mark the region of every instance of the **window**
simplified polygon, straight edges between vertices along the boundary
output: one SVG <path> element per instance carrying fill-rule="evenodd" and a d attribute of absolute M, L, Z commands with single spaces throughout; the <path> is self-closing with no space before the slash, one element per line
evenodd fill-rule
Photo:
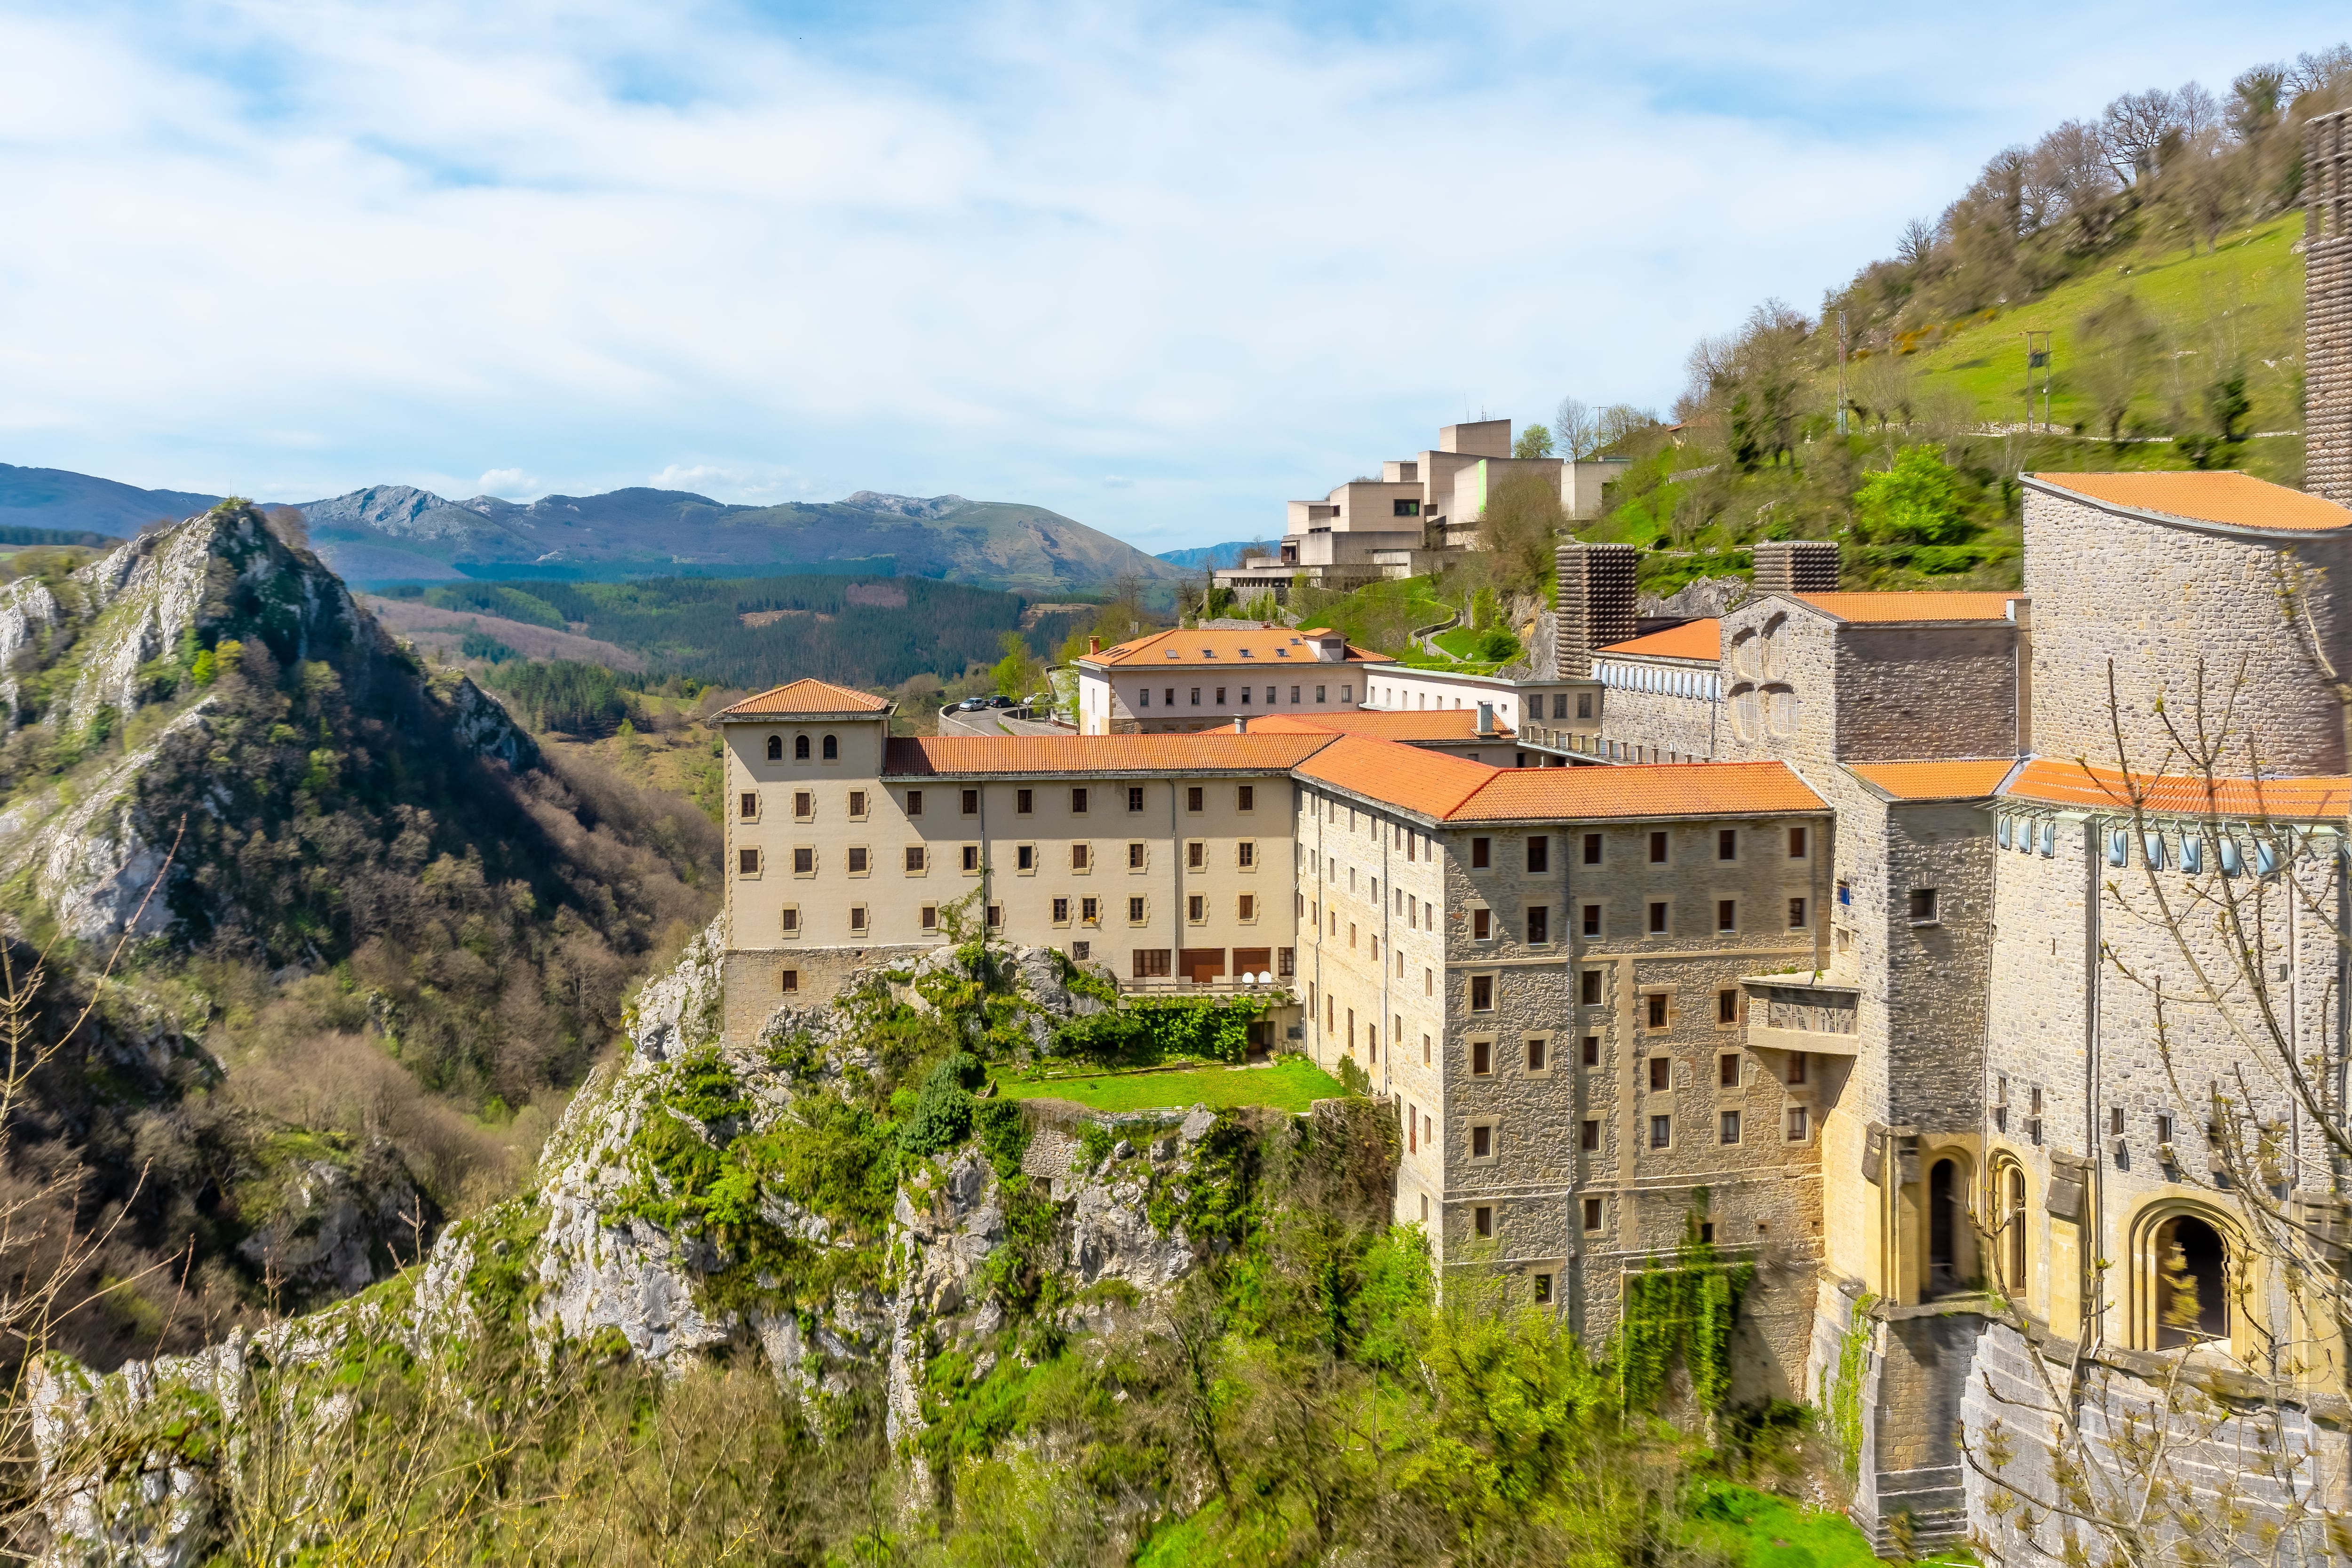
<path fill-rule="evenodd" d="M 772 735 L 767 738 L 765 751 L 766 759 L 772 761 L 779 761 L 782 759 L 782 742 L 781 735 Z"/>
<path fill-rule="evenodd" d="M 1485 908 L 1478 908 L 1472 910 L 1472 935 L 1474 940 L 1481 941 L 1489 940 L 1491 936 L 1491 910 Z"/>
<path fill-rule="evenodd" d="M 1172 950 L 1139 950 L 1132 952 L 1133 976 L 1138 979 L 1166 977 L 1171 973 L 1172 963 Z"/>
<path fill-rule="evenodd" d="M 1664 992 L 1652 992 L 1645 998 L 1647 1026 L 1654 1029 L 1666 1028 L 1668 1022 L 1668 994 Z"/>
<path fill-rule="evenodd" d="M 1015 847 L 1016 871 L 1024 874 L 1034 873 L 1035 867 L 1035 847 L 1030 844 L 1021 844 Z"/>
<path fill-rule="evenodd" d="M 808 761 L 811 756 L 810 740 L 806 734 L 801 734 L 794 737 L 794 761 Z"/>
<path fill-rule="evenodd" d="M 904 868 L 908 874 L 919 873 L 927 869 L 927 848 L 920 846 L 908 846 L 904 852 Z"/>
<path fill-rule="evenodd" d="M 1489 1076 L 1492 1071 L 1492 1042 L 1481 1039 L 1469 1042 L 1471 1071 L 1474 1076 Z"/>
<path fill-rule="evenodd" d="M 1537 1273 L 1532 1277 L 1533 1295 L 1534 1302 L 1538 1305 L 1549 1304 L 1552 1300 L 1552 1290 L 1553 1276 L 1548 1273 Z"/>
<path fill-rule="evenodd" d="M 1470 840 L 1471 853 L 1471 866 L 1475 868 L 1487 868 L 1490 865 L 1491 840 L 1483 837 L 1475 837 Z"/>
<path fill-rule="evenodd" d="M 1470 1007 L 1473 1012 L 1492 1011 L 1494 1005 L 1494 977 L 1487 975 L 1478 975 L 1471 977 L 1469 985 Z"/>
<path fill-rule="evenodd" d="M 1650 1118 L 1650 1148 L 1661 1150 L 1671 1147 L 1671 1130 L 1672 1119 L 1670 1115 L 1654 1115 Z"/>
<path fill-rule="evenodd" d="M 1806 858 L 1808 853 L 1808 828 L 1803 826 L 1793 826 L 1788 829 L 1789 858 L 1792 859 L 1801 859 Z"/>
<path fill-rule="evenodd" d="M 922 816 L 923 792 L 919 790 L 909 790 L 906 796 L 906 813 L 910 818 Z"/>
<path fill-rule="evenodd" d="M 1736 1110 L 1728 1110 L 1719 1112 L 1719 1142 L 1725 1145 L 1737 1144 L 1741 1141 L 1741 1112 Z"/>
<path fill-rule="evenodd" d="M 799 989 L 799 974 L 796 969 L 782 969 L 780 973 L 780 989 L 783 994 L 796 994 Z"/>
<path fill-rule="evenodd" d="M 1327 701 L 1327 688 L 1318 684 L 1315 689 L 1315 700 L 1318 705 Z"/>
<path fill-rule="evenodd" d="M 1141 812 L 1144 808 L 1144 790 L 1142 786 L 1129 786 L 1127 790 L 1128 809 L 1131 812 Z"/>
<path fill-rule="evenodd" d="M 938 928 L 937 906 L 926 904 L 919 907 L 919 919 L 920 929 L 927 932 L 936 931 Z"/>
<path fill-rule="evenodd" d="M 1205 921 L 1205 897 L 1200 894 L 1193 894 L 1187 897 L 1188 919 L 1192 923 L 1200 923 Z"/>
<path fill-rule="evenodd" d="M 1071 790 L 1071 810 L 1073 814 L 1079 815 L 1087 814 L 1088 809 L 1088 790 L 1084 787 L 1077 787 Z"/>
<path fill-rule="evenodd" d="M 1151 705 L 1149 688 L 1139 689 L 1139 700 L 1138 707 L 1148 708 Z"/>
<path fill-rule="evenodd" d="M 1528 1071 L 1541 1072 L 1547 1070 L 1548 1052 L 1548 1041 L 1542 1037 L 1530 1037 L 1524 1041 Z"/>
<path fill-rule="evenodd" d="M 1593 717 L 1593 693 L 1584 692 L 1577 695 L 1577 718 L 1588 721 Z"/>
<path fill-rule="evenodd" d="M 850 847 L 845 852 L 846 868 L 849 875 L 855 877 L 867 875 L 869 851 L 865 846 Z"/>
<path fill-rule="evenodd" d="M 1588 865 L 1600 865 L 1602 860 L 1602 850 L 1603 836 L 1597 832 L 1590 832 L 1582 835 L 1582 861 Z"/>
<path fill-rule="evenodd" d="M 1408 1152 L 1417 1152 L 1419 1146 L 1419 1115 L 1417 1107 L 1408 1101 L 1403 1121 L 1408 1139 Z"/>
<path fill-rule="evenodd" d="M 1597 1119 L 1587 1119 L 1580 1124 L 1580 1149 L 1587 1152 L 1599 1151 L 1601 1145 L 1601 1121 Z"/>
<path fill-rule="evenodd" d="M 793 794 L 793 814 L 797 820 L 809 820 L 814 818 L 814 793 L 801 790 Z"/>
<path fill-rule="evenodd" d="M 1238 867 L 1245 869 L 1254 868 L 1255 862 L 1255 846 L 1254 841 L 1243 840 L 1236 845 L 1236 858 Z"/>
<path fill-rule="evenodd" d="M 837 761 L 839 756 L 838 742 L 835 736 L 827 735 L 823 738 L 821 752 L 822 761 Z"/>
<path fill-rule="evenodd" d="M 1255 790 L 1253 785 L 1244 784 L 1237 787 L 1237 810 L 1246 813 L 1254 811 Z"/>
<path fill-rule="evenodd" d="M 1017 815 L 1032 815 L 1034 810 L 1034 791 L 1027 788 L 1022 788 L 1015 791 L 1015 809 Z"/>
<path fill-rule="evenodd" d="M 1808 1141 L 1810 1134 L 1810 1121 L 1808 1109 L 1801 1104 L 1789 1107 L 1786 1115 L 1786 1138 L 1788 1142 L 1798 1142 Z"/>
<path fill-rule="evenodd" d="M 1055 924 L 1067 924 L 1069 918 L 1069 900 L 1066 896 L 1051 899 L 1051 921 Z"/>
<path fill-rule="evenodd" d="M 1718 1062 L 1718 1084 L 1723 1087 L 1737 1087 L 1740 1080 L 1740 1057 L 1736 1053 L 1727 1053 L 1721 1056 Z"/>
<path fill-rule="evenodd" d="M 1549 910 L 1547 906 L 1530 906 L 1526 912 L 1527 942 L 1532 945 L 1547 944 L 1550 941 L 1549 931 Z"/>
<path fill-rule="evenodd" d="M 1547 873 L 1549 867 L 1549 838 L 1545 836 L 1532 836 L 1527 840 L 1526 852 L 1526 869 L 1530 874 Z"/>
<path fill-rule="evenodd" d="M 2185 1347 L 2203 1341 L 2226 1340 L 2230 1331 L 2227 1250 L 2220 1233 L 2204 1220 L 2184 1213 L 2164 1221 L 2154 1232 L 2152 1254 L 2144 1266 L 2153 1265 L 2154 1348 L 2161 1350 Z"/>
<path fill-rule="evenodd" d="M 1667 1057 L 1653 1057 L 1648 1059 L 1648 1080 L 1650 1089 L 1654 1091 L 1664 1091 L 1671 1089 L 1671 1058 Z"/>
<path fill-rule="evenodd" d="M 1717 906 L 1718 932 L 1729 934 L 1737 931 L 1737 902 L 1733 900 L 1718 900 Z"/>
<path fill-rule="evenodd" d="M 1647 907 L 1647 929 L 1650 934 L 1656 935 L 1666 934 L 1669 931 L 1670 906 L 1665 900 L 1651 901 Z"/>
<path fill-rule="evenodd" d="M 1130 869 L 1143 869 L 1146 866 L 1146 845 L 1141 842 L 1130 842 L 1128 846 L 1128 864 Z"/>
<path fill-rule="evenodd" d="M 1215 688 L 1214 700 L 1214 704 L 1218 706 L 1225 706 L 1227 701 L 1226 695 L 1227 688 Z"/>
<path fill-rule="evenodd" d="M 1668 857 L 1668 834 L 1663 830 L 1654 830 L 1648 836 L 1648 860 L 1654 864 L 1666 863 Z"/>
<path fill-rule="evenodd" d="M 759 796 L 756 791 L 741 792 L 740 803 L 740 816 L 741 820 L 752 821 L 757 819 L 759 813 Z"/>
<path fill-rule="evenodd" d="M 1801 1051 L 1790 1053 L 1785 1081 L 1791 1085 L 1804 1085 L 1808 1080 L 1808 1054 Z M 2003 1095 L 2005 1102 L 2006 1083 L 2003 1079 Z"/>
<path fill-rule="evenodd" d="M 1090 845 L 1084 843 L 1072 844 L 1070 851 L 1071 867 L 1074 871 L 1083 872 L 1090 869 Z"/>
<path fill-rule="evenodd" d="M 1738 1009 L 1739 993 L 1737 988 L 1727 988 L 1717 992 L 1717 1021 L 1719 1025 L 1730 1026 L 1738 1023 Z"/>
<path fill-rule="evenodd" d="M 1256 918 L 1256 906 L 1255 896 L 1251 894 L 1241 894 L 1237 900 L 1237 914 L 1239 920 L 1245 922 L 1254 921 Z"/>
<path fill-rule="evenodd" d="M 797 938 L 800 930 L 799 910 L 797 905 L 786 905 L 781 912 L 781 924 L 783 934 L 789 938 Z"/>
<path fill-rule="evenodd" d="M 1092 925 L 1100 924 L 1100 901 L 1098 898 L 1087 897 L 1080 900 L 1080 920 L 1082 923 Z"/>
<path fill-rule="evenodd" d="M 1909 894 L 1909 920 L 1914 926 L 1938 924 L 1937 909 L 1937 889 L 1913 889 Z"/>
<path fill-rule="evenodd" d="M 1417 500 L 1407 498 L 1401 498 L 1392 500 L 1392 517 L 1414 517 L 1418 515 L 1420 503 Z"/>
<path fill-rule="evenodd" d="M 1085 941 L 1075 941 L 1070 945 L 1070 954 L 1073 959 L 1079 961 L 1087 961 L 1091 956 L 1091 942 Z"/>
<path fill-rule="evenodd" d="M 1596 1005 L 1601 1003 L 1602 972 L 1597 969 L 1586 969 L 1580 973 L 1580 1004 L 1585 1005 Z"/>
<path fill-rule="evenodd" d="M 1478 1205 L 1473 1211 L 1474 1227 L 1476 1237 L 1488 1239 L 1493 1234 L 1493 1212 L 1491 1206 Z"/>
<path fill-rule="evenodd" d="M 1278 978 L 1292 978 L 1296 973 L 1296 949 L 1289 947 L 1276 949 L 1276 974 Z"/>
<path fill-rule="evenodd" d="M 1717 858 L 1722 861 L 1732 861 L 1737 859 L 1738 835 L 1736 829 L 1725 828 L 1717 831 Z"/>
<path fill-rule="evenodd" d="M 1201 786 L 1188 786 L 1186 790 L 1186 809 L 1188 813 L 1198 813 L 1203 810 L 1204 789 Z"/>
<path fill-rule="evenodd" d="M 860 790 L 853 790 L 848 794 L 848 816 L 854 820 L 863 820 L 866 816 L 866 792 Z"/>
<path fill-rule="evenodd" d="M 1190 704 L 1198 707 L 1202 702 L 1202 688 L 1195 687 L 1190 689 Z"/>
<path fill-rule="evenodd" d="M 1583 1228 L 1588 1231 L 1597 1231 L 1602 1228 L 1603 1200 L 1597 1198 L 1585 1198 L 1582 1204 L 1582 1215 Z"/>
<path fill-rule="evenodd" d="M 863 905 L 852 905 L 848 911 L 849 931 L 854 934 L 863 935 L 867 930 L 867 915 L 866 907 Z"/>
<path fill-rule="evenodd" d="M 809 875 L 814 873 L 814 851 L 813 847 L 796 847 L 793 852 L 793 868 L 794 875 Z"/>
<path fill-rule="evenodd" d="M 1492 1124 L 1481 1123 L 1471 1127 L 1471 1154 L 1474 1159 L 1487 1159 L 1493 1157 L 1495 1145 L 1494 1138 L 1495 1129 Z"/>
<path fill-rule="evenodd" d="M 1581 933 L 1588 937 L 1597 937 L 1602 934 L 1601 916 L 1603 908 L 1598 904 L 1585 904 L 1581 911 Z"/>
<path fill-rule="evenodd" d="M 2125 1113 L 2123 1108 L 2119 1106 L 2110 1107 L 2110 1136 L 2120 1137 L 2125 1133 Z"/>
<path fill-rule="evenodd" d="M 1433 996 L 1433 969 L 1424 968 L 1424 996 Z"/>
<path fill-rule="evenodd" d="M 756 847 L 739 849 L 739 873 L 745 876 L 756 876 L 761 868 L 761 852 Z"/>
<path fill-rule="evenodd" d="M 1299 686 L 1294 685 L 1289 689 L 1289 703 L 1295 706 L 1300 704 L 1301 699 L 1301 689 Z M 1277 649 L 1277 657 L 1286 657 L 1286 649 Z"/>
<path fill-rule="evenodd" d="M 977 873 L 981 868 L 981 850 L 978 845 L 966 845 L 961 847 L 961 869 L 966 873 Z"/>
<path fill-rule="evenodd" d="M 1600 1064 L 1600 1043 L 1598 1036 L 1585 1036 L 1580 1038 L 1580 1063 L 1587 1068 L 1597 1068 Z"/>
<path fill-rule="evenodd" d="M 984 918 L 987 926 L 992 929 L 1001 929 L 1004 923 L 1003 905 L 992 903 L 985 906 Z"/>
<path fill-rule="evenodd" d="M 1139 925 L 1147 922 L 1147 900 L 1142 897 L 1130 897 L 1128 900 L 1128 917 L 1130 923 Z"/>
<path fill-rule="evenodd" d="M 1805 929 L 1807 922 L 1807 900 L 1801 897 L 1792 897 L 1788 900 L 1789 917 L 1789 928 L 1792 930 Z"/>
<path fill-rule="evenodd" d="M 1187 843 L 1187 863 L 1188 868 L 1198 870 L 1205 867 L 1205 841 L 1193 840 Z"/>

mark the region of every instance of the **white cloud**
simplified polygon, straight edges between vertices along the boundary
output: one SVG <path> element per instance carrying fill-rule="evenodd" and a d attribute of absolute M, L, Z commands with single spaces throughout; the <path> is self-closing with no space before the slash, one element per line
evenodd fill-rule
<path fill-rule="evenodd" d="M 1689 342 L 1773 293 L 1804 305 L 1953 196 L 1990 153 L 2115 94 L 2336 41 L 2340 16 L 2292 2 L 2231 19 L 2228 58 L 2216 55 L 2210 14 L 2180 5 L 1979 10 L 1975 26 L 1899 9 L 1868 20 L 1704 3 L 1660 18 L 1608 7 L 1412 10 L 1315 24 L 1232 8 L 1005 4 L 936 11 L 889 34 L 772 27 L 730 5 L 317 2 L 304 6 L 89 6 L 0 15 L 11 216 L 0 242 L 0 458 L 217 492 L 311 494 L 490 469 L 573 493 L 641 482 L 754 502 L 872 489 L 1034 500 L 1159 549 L 1197 537 L 1202 515 L 1270 530 L 1286 496 L 1317 493 L 1476 408 L 1540 419 L 1562 395 L 1664 404 Z M 2029 22 L 2046 68 L 2015 73 L 2010 44 Z"/>
<path fill-rule="evenodd" d="M 531 499 L 544 492 L 545 487 L 521 468 L 507 468 L 487 470 L 476 482 L 476 493 L 518 500 Z"/>

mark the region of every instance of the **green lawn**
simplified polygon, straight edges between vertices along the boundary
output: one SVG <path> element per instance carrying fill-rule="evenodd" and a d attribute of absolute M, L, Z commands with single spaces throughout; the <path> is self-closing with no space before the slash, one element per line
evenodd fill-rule
<path fill-rule="evenodd" d="M 1692 1543 L 1711 1548 L 1725 1561 L 1747 1568 L 1877 1568 L 1879 1563 L 1867 1538 L 1841 1513 L 1808 1510 L 1788 1500 L 1724 1481 L 1699 1482 L 1686 1506 L 1689 1532 L 1697 1539 Z M 1972 1563 L 1975 1558 L 1965 1552 L 1921 1559 L 1922 1565 Z"/>
<path fill-rule="evenodd" d="M 1316 1100 L 1344 1097 L 1345 1088 L 1302 1056 L 1284 1056 L 1269 1067 L 1239 1068 L 1211 1066 L 1191 1070 L 1140 1072 L 1027 1079 L 998 1079 L 999 1090 L 1012 1099 L 1058 1097 L 1100 1110 L 1121 1111 L 1203 1104 L 1213 1110 L 1247 1105 L 1264 1105 L 1301 1113 Z"/>

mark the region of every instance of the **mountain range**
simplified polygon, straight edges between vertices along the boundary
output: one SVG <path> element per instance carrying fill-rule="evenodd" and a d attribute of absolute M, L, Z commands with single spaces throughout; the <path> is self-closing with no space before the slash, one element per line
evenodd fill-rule
<path fill-rule="evenodd" d="M 1156 559 L 1195 574 L 1208 567 L 1237 564 L 1246 551 L 1267 548 L 1268 540 L 1261 538 L 1248 541 L 1231 541 L 1214 544 L 1158 552 Z"/>
<path fill-rule="evenodd" d="M 1129 574 L 1148 584 L 1178 580 L 1183 570 L 1056 512 L 1023 503 L 976 501 L 956 495 L 914 498 L 862 490 L 836 502 L 756 506 L 725 503 L 691 492 L 635 487 L 584 497 L 551 495 L 524 504 L 486 495 L 457 501 L 406 485 L 383 485 L 294 505 L 305 514 L 317 552 L 342 577 L 357 584 L 505 578 L 603 580 L 655 575 L 759 575 L 813 571 L 922 576 L 1018 590 L 1067 591 L 1105 584 Z M 169 490 L 149 490 L 64 470 L 0 466 L 0 525 L 131 535 L 161 520 L 181 518 L 212 505 L 217 498 Z"/>

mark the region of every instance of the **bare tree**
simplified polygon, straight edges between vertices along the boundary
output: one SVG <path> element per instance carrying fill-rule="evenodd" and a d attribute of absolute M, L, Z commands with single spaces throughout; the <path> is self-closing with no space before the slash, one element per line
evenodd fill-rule
<path fill-rule="evenodd" d="M 1909 267 L 1924 268 L 1932 258 L 1937 240 L 1937 226 L 1923 218 L 1914 218 L 1906 225 L 1897 239 L 1896 253 L 1898 260 Z"/>
<path fill-rule="evenodd" d="M 1558 455 L 1571 461 L 1590 455 L 1601 446 L 1599 422 L 1594 411 L 1586 404 L 1571 395 L 1561 398 L 1556 411 L 1553 431 Z"/>
<path fill-rule="evenodd" d="M 2139 93 L 2127 93 L 2112 101 L 2103 113 L 2100 129 L 2102 143 L 2110 166 L 2124 184 L 2136 184 L 2157 174 L 2167 140 L 2179 133 L 2181 128 L 2174 95 L 2164 89 L 2152 89 Z"/>

